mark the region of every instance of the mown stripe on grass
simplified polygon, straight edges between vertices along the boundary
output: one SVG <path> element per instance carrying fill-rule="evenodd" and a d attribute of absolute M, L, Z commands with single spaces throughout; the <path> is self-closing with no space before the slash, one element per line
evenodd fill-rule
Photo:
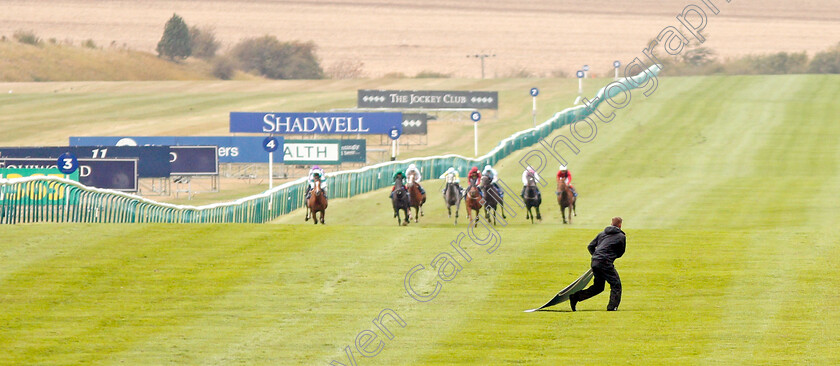
<path fill-rule="evenodd" d="M 171 231 L 165 226 L 125 226 L 110 226 L 99 235 L 80 235 L 79 245 L 67 245 L 66 254 L 51 257 L 8 276 L 1 290 L 4 310 L 0 317 L 0 322 L 5 326 L 0 338 L 7 352 L 3 352 L 7 362 L 17 363 L 46 362 L 89 363 L 122 349 L 138 338 L 150 337 L 189 320 L 194 316 L 211 310 L 208 306 L 212 299 L 228 291 L 249 274 L 260 271 L 267 263 L 259 254 L 269 237 L 264 233 L 247 231 L 244 225 L 221 231 L 222 226 L 191 226 L 183 230 Z M 300 244 L 290 243 L 283 251 L 295 250 Z M 216 240 L 215 244 L 205 244 L 207 237 Z"/>

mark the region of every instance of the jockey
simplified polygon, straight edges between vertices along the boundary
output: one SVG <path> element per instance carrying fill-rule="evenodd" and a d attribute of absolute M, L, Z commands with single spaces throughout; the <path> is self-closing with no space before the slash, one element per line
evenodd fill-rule
<path fill-rule="evenodd" d="M 421 173 L 415 164 L 410 164 L 406 171 L 406 180 L 408 180 L 408 177 L 414 177 L 414 182 L 417 183 L 419 189 L 421 193 L 421 194 L 425 195 L 426 193 L 425 191 L 419 183 L 422 179 Z"/>
<path fill-rule="evenodd" d="M 480 178 L 480 174 L 477 167 L 473 166 L 475 167 L 472 167 L 468 174 L 468 177 L 467 177 L 469 185 L 475 185 L 477 186 L 479 182 L 478 182 Z"/>
<path fill-rule="evenodd" d="M 403 189 L 405 189 L 405 174 L 400 170 L 399 170 L 394 173 L 392 179 L 395 183 L 398 177 L 401 177 L 403 180 Z M 393 200 L 393 194 L 396 188 L 396 185 L 392 187 L 392 192 L 391 190 L 390 196 Z"/>
<path fill-rule="evenodd" d="M 478 167 L 473 166 L 469 172 L 467 177 L 468 181 L 468 186 L 474 186 L 478 187 L 480 180 L 481 175 L 479 172 Z M 479 193 L 483 198 L 483 193 L 479 188 Z"/>
<path fill-rule="evenodd" d="M 521 196 L 524 200 L 525 191 L 528 184 L 528 180 L 529 176 L 534 178 L 536 184 L 541 181 L 541 177 L 539 175 L 532 167 L 528 166 L 525 170 L 522 175 L 523 188 L 522 191 Z M 537 188 L 537 198 L 541 200 L 541 192 Z"/>
<path fill-rule="evenodd" d="M 575 189 L 571 184 L 572 180 L 572 176 L 570 172 L 565 165 L 560 165 L 560 168 L 557 174 L 557 178 L 558 180 L 563 179 L 565 180 L 566 185 L 568 185 L 570 189 L 571 189 L 574 196 L 577 197 L 578 195 Z"/>
<path fill-rule="evenodd" d="M 323 170 L 319 166 L 315 165 L 310 170 L 308 176 L 308 183 L 305 196 L 309 199 L 311 190 L 314 189 L 315 179 L 314 180 L 316 174 L 321 180 L 321 188 L 324 192 L 325 198 L 327 193 L 327 184 L 325 174 Z"/>
<path fill-rule="evenodd" d="M 440 179 L 445 179 L 445 183 L 450 184 L 450 183 L 455 185 L 460 192 L 461 189 L 459 183 L 460 178 L 458 171 L 453 167 L 451 167 L 438 178 Z M 446 188 L 444 186 L 443 193 L 445 193 Z"/>
<path fill-rule="evenodd" d="M 497 183 L 498 181 L 498 175 L 497 171 L 488 164 L 484 168 L 481 174 L 487 176 L 492 179 L 491 184 L 498 192 L 500 197 L 503 198 L 504 196 L 504 192 Z"/>

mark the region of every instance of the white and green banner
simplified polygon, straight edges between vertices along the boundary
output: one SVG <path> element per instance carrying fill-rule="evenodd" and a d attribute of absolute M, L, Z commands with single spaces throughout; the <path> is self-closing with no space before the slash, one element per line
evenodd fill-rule
<path fill-rule="evenodd" d="M 308 165 L 312 164 L 329 165 L 336 165 L 349 162 L 360 162 L 364 163 L 366 160 L 366 140 L 360 139 L 337 140 L 337 139 L 290 140 L 286 139 L 283 148 L 283 162 L 286 164 L 297 165 Z"/>

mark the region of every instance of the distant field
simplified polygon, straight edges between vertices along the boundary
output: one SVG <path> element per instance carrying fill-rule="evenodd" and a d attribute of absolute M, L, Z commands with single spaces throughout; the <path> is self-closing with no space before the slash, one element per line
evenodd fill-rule
<path fill-rule="evenodd" d="M 502 0 L 480 1 L 341 0 L 335 1 L 186 1 L 123 1 L 55 0 L 45 2 L 3 0 L 0 15 L 0 34 L 9 37 L 18 29 L 33 30 L 44 39 L 72 40 L 77 44 L 90 38 L 100 45 L 118 44 L 152 53 L 162 34 L 164 22 L 174 13 L 181 15 L 189 25 L 213 26 L 225 49 L 245 38 L 272 34 L 287 40 L 312 40 L 316 42 L 325 67 L 343 61 L 361 61 L 368 76 L 377 77 L 390 72 L 400 72 L 410 76 L 424 70 L 451 73 L 458 77 L 480 77 L 479 61 L 465 56 L 481 53 L 496 54 L 487 61 L 487 75 L 501 77 L 525 70 L 545 77 L 560 69 L 572 73 L 584 64 L 593 65 L 593 73 L 600 75 L 608 72 L 613 60 L 628 62 L 641 55 L 642 49 L 666 26 L 679 24 L 675 18 L 689 2 L 678 0 L 640 0 L 624 1 L 598 0 L 585 2 L 540 0 L 524 2 Z M 840 9 L 834 0 L 804 0 L 726 1 L 712 1 L 720 10 L 720 15 L 710 17 L 705 33 L 710 38 L 706 44 L 723 57 L 782 51 L 820 51 L 840 41 Z"/>
<path fill-rule="evenodd" d="M 105 81 L 176 80 L 203 80 L 216 79 L 212 74 L 210 65 L 202 61 L 191 60 L 188 62 L 174 63 L 149 53 L 111 47 L 99 49 L 93 49 L 77 46 L 54 44 L 45 39 L 38 46 L 11 42 L 0 42 L 0 52 L 3 56 L 0 60 L 0 81 Z M 14 90 L 13 86 L 8 90 Z"/>
<path fill-rule="evenodd" d="M 350 365 L 342 349 L 350 346 L 359 365 L 430 364 L 496 364 L 585 365 L 618 364 L 693 365 L 840 364 L 836 346 L 840 340 L 836 288 L 840 283 L 840 236 L 833 227 L 840 217 L 840 130 L 835 117 L 840 114 L 840 76 L 667 77 L 653 98 L 637 98 L 609 124 L 599 123 L 596 139 L 580 146 L 580 155 L 567 154 L 581 196 L 574 225 L 560 225 L 551 187 L 544 190 L 544 222 L 531 226 L 521 212 L 497 232 L 500 245 L 492 255 L 466 238 L 462 245 L 472 258 L 431 303 L 417 303 L 403 290 L 405 273 L 418 263 L 427 267 L 440 252 L 454 252 L 450 244 L 465 229 L 445 216 L 438 193 L 439 181 L 427 180 L 430 202 L 420 223 L 397 228 L 384 190 L 330 203 L 326 227 L 304 224 L 300 211 L 277 220 L 277 225 L 29 225 L 0 227 L 0 364 L 328 364 L 332 359 Z M 627 255 L 616 263 L 625 288 L 620 312 L 605 313 L 606 294 L 580 304 L 576 314 L 565 303 L 548 312 L 521 313 L 541 303 L 585 270 L 589 261 L 585 245 L 614 215 L 623 215 L 628 239 Z M 104 85 L 80 83 L 50 86 L 77 90 L 61 97 L 86 99 L 105 88 L 136 103 L 145 99 L 125 91 L 163 88 L 162 84 L 129 83 Z M 306 98 L 274 94 L 278 84 L 262 84 L 264 106 L 320 96 L 335 103 L 348 97 L 319 91 L 324 85 L 298 86 Z M 386 345 L 376 357 L 362 357 L 353 345 L 358 333 L 371 328 Z M 384 309 L 393 309 L 405 320 L 405 328 L 390 322 L 391 340 L 370 323 Z M 518 190 L 520 152 L 498 164 L 503 179 Z M 432 272 L 423 272 L 411 282 L 421 293 L 429 293 L 436 282 Z M 214 91 L 214 84 L 170 83 L 171 92 Z M 24 109 L 28 98 L 45 98 L 31 90 L 10 104 Z M 516 87 L 487 84 L 470 86 L 518 90 L 528 83 L 506 80 Z M 17 130 L 7 130 L 17 142 L 36 138 Z M 227 84 L 216 105 L 231 97 L 235 84 Z M 189 102 L 174 109 L 184 122 Z M 85 126 L 80 117 L 69 124 Z"/>

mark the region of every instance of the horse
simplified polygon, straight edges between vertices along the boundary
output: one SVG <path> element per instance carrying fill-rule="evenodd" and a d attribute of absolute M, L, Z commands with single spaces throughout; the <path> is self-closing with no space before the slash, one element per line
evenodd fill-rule
<path fill-rule="evenodd" d="M 478 221 L 478 216 L 482 207 L 482 199 L 479 187 L 476 185 L 471 183 L 467 189 L 464 200 L 468 216 L 470 223 L 474 223 L 474 226 L 477 227 Z M 475 210 L 475 219 L 474 221 L 472 214 Z"/>
<path fill-rule="evenodd" d="M 499 191 L 492 183 L 489 183 L 490 188 L 491 187 L 495 189 L 491 190 L 494 192 L 494 198 L 496 198 L 497 204 L 501 208 L 495 211 L 499 213 L 501 213 L 502 218 L 506 220 L 506 217 L 504 209 L 504 199 L 500 192 Z M 482 178 L 484 177 L 483 175 Z"/>
<path fill-rule="evenodd" d="M 454 183 L 447 183 L 445 187 L 444 194 L 444 199 L 447 206 L 448 214 L 451 219 L 452 216 L 451 207 L 454 206 L 456 207 L 455 218 L 455 224 L 457 224 L 457 220 L 459 216 L 460 203 L 463 197 L 461 191 L 458 186 Z"/>
<path fill-rule="evenodd" d="M 561 213 L 563 217 L 563 223 L 566 224 L 567 223 L 565 211 L 566 208 L 569 208 L 569 214 L 568 223 L 571 224 L 572 219 L 572 215 L 576 216 L 576 211 L 575 206 L 576 202 L 576 198 L 573 194 L 569 186 L 567 186 L 564 178 L 557 178 L 557 201 L 561 208 Z"/>
<path fill-rule="evenodd" d="M 534 221 L 534 216 L 531 211 L 532 206 L 536 209 L 536 219 L 541 221 L 540 204 L 541 206 L 541 198 L 539 194 L 539 190 L 536 184 L 535 177 L 529 175 L 526 179 L 527 183 L 524 192 L 524 201 L 526 205 L 527 211 L 526 216 L 526 220 L 530 219 L 533 225 Z"/>
<path fill-rule="evenodd" d="M 328 201 L 324 192 L 321 188 L 321 180 L 319 175 L 315 175 L 314 180 L 314 186 L 310 193 L 310 196 L 307 202 L 308 211 L 305 220 L 308 221 L 311 213 L 311 216 L 315 225 L 319 221 L 316 216 L 319 211 L 320 213 L 320 223 L 324 225 L 324 219 L 325 211 L 328 205 Z"/>
<path fill-rule="evenodd" d="M 415 182 L 414 175 L 410 174 L 408 178 L 408 183 L 406 186 L 408 191 L 410 206 L 415 209 L 414 220 L 415 218 L 415 223 L 419 222 L 419 216 L 423 216 L 423 212 L 422 207 L 426 200 L 426 195 L 420 191 L 420 187 L 419 183 Z"/>
<path fill-rule="evenodd" d="M 491 211 L 492 213 L 492 222 L 494 226 L 496 223 L 496 218 L 497 206 L 499 206 L 501 202 L 501 198 L 497 190 L 492 184 L 492 179 L 488 176 L 482 176 L 480 185 L 484 197 L 485 203 L 484 201 L 485 217 L 489 223 L 491 220 Z"/>
<path fill-rule="evenodd" d="M 409 196 L 403 184 L 403 177 L 396 177 L 392 198 L 392 203 L 394 211 L 394 217 L 398 218 L 398 225 L 407 226 L 410 221 L 410 207 Z M 399 215 L 399 210 L 403 209 L 405 213 L 405 221 L 402 221 Z"/>

